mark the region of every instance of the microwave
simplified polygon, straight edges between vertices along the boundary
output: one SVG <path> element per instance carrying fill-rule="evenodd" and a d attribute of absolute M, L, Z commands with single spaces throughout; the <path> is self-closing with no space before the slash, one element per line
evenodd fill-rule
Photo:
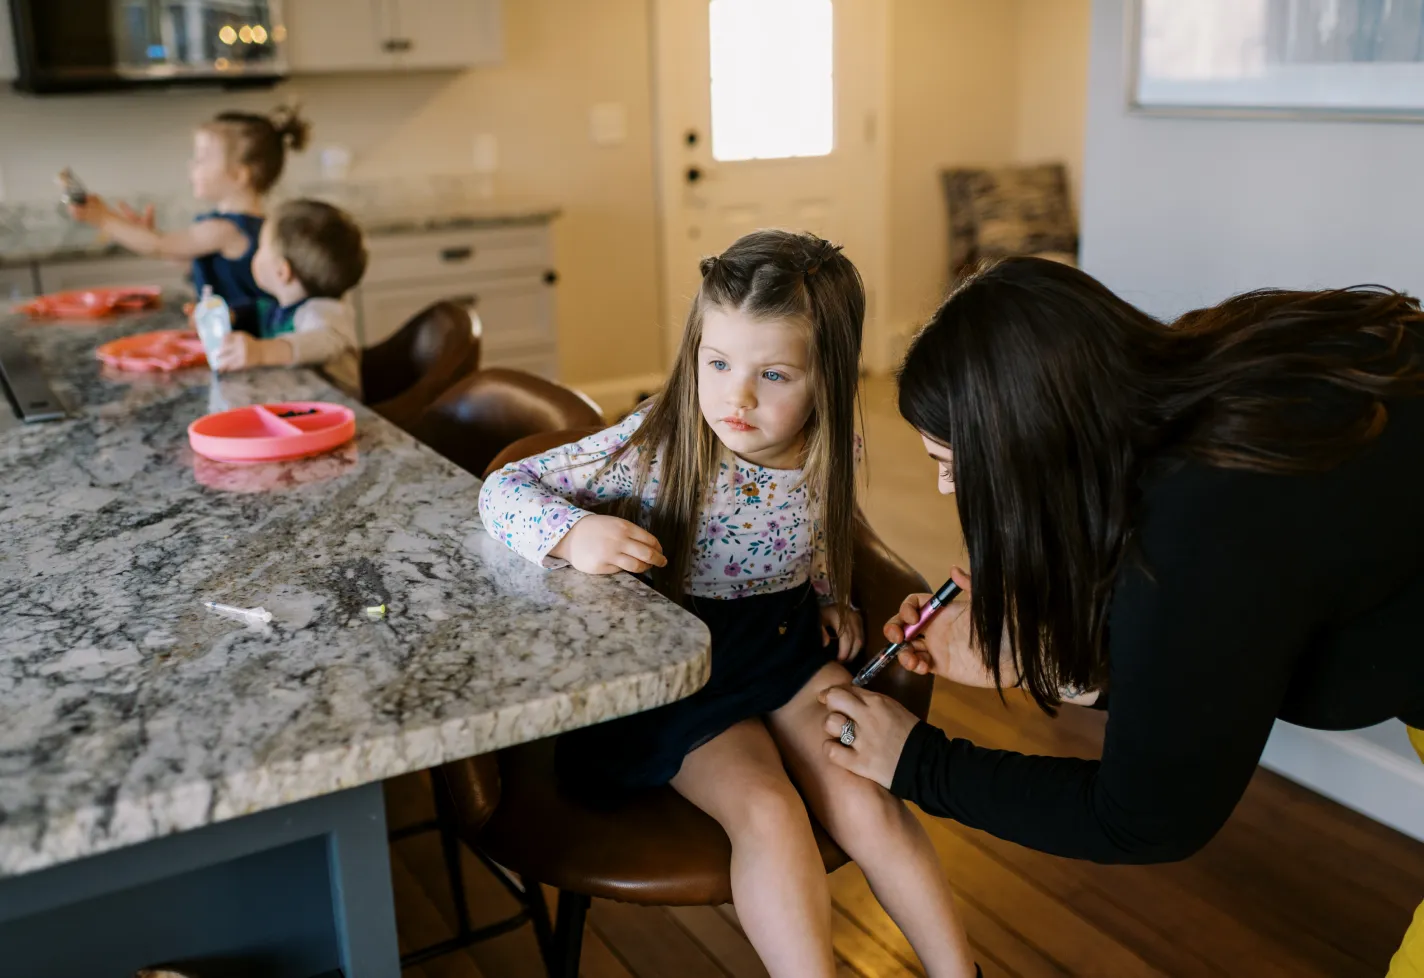
<path fill-rule="evenodd" d="M 228 87 L 269 86 L 286 77 L 286 32 L 280 0 L 10 0 L 18 72 L 15 88 L 32 93 L 80 92 L 200 84 Z"/>

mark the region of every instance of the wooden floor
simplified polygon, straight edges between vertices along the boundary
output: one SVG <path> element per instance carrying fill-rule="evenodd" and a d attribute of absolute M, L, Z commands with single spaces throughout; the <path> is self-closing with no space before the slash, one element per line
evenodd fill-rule
<path fill-rule="evenodd" d="M 986 976 L 1236 976 L 1302 978 L 1381 975 L 1424 892 L 1424 846 L 1262 770 L 1226 828 L 1201 854 L 1181 864 L 1152 867 L 1103 867 L 1038 854 L 951 823 L 922 816 L 960 900 L 961 912 Z M 582 973 L 589 978 L 729 978 L 765 974 L 729 908 L 662 909 L 597 902 L 591 912 Z M 894 415 L 888 384 L 871 385 L 866 407 L 869 484 L 864 500 L 872 521 L 891 544 L 937 585 L 963 553 L 952 503 L 935 495 L 933 465 L 925 459 L 912 432 Z M 1036 753 L 1095 757 L 1101 744 L 1102 716 L 1069 708 L 1052 721 L 1016 695 L 1003 705 L 994 693 L 940 685 L 931 720 L 951 733 L 991 746 Z M 875 978 L 923 974 L 910 948 L 873 899 L 860 872 L 852 865 L 832 875 L 836 948 L 842 974 Z M 453 914 L 437 838 L 427 833 L 391 847 L 402 945 L 419 946 L 447 936 Z M 405 972 L 408 978 L 520 978 L 542 974 L 528 928 Z M 517 905 L 468 853 L 466 871 L 478 925 L 511 914 Z M 420 775 L 388 784 L 388 810 L 393 828 L 429 816 L 429 787 Z"/>

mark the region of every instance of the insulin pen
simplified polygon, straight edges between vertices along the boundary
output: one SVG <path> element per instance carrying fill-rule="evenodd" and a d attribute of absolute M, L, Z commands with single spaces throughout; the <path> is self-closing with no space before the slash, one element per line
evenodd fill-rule
<path fill-rule="evenodd" d="M 936 614 L 940 609 L 949 603 L 961 592 L 961 588 L 951 579 L 943 585 L 923 608 L 918 621 L 905 628 L 905 641 L 888 645 L 883 651 L 863 667 L 853 680 L 853 685 L 857 687 L 865 686 L 905 649 L 911 640 Z"/>

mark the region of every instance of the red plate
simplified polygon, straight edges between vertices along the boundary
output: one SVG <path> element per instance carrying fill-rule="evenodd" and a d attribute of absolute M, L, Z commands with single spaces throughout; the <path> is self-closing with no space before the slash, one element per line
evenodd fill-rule
<path fill-rule="evenodd" d="M 208 458 L 225 462 L 274 461 L 300 458 L 326 452 L 351 440 L 355 434 L 354 412 L 344 406 L 323 402 L 288 402 L 250 406 L 205 416 L 194 421 L 188 428 L 190 443 L 195 452 Z"/>
<path fill-rule="evenodd" d="M 120 370 L 139 371 L 171 371 L 206 365 L 206 357 L 200 340 L 196 332 L 189 330 L 163 330 L 124 337 L 99 346 L 96 351 L 97 357 L 105 363 Z"/>
<path fill-rule="evenodd" d="M 110 287 L 79 290 L 43 295 L 17 307 L 15 311 L 39 318 L 100 318 L 118 313 L 138 311 L 158 306 L 161 295 L 161 286 L 144 286 Z"/>

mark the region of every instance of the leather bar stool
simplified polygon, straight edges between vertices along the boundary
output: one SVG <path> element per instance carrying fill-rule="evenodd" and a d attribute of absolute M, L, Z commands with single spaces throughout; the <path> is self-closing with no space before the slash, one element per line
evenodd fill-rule
<path fill-rule="evenodd" d="M 529 436 L 568 429 L 595 428 L 603 425 L 602 413 L 594 403 L 576 391 L 532 374 L 512 369 L 492 368 L 472 373 L 455 384 L 426 409 L 408 428 L 413 436 L 471 473 L 482 476 L 492 460 L 511 444 Z"/>
<path fill-rule="evenodd" d="M 478 316 L 471 307 L 442 300 L 421 311 L 388 339 L 363 351 L 361 362 L 362 395 L 366 404 L 389 421 L 405 429 L 432 403 L 460 378 L 476 370 L 479 366 L 482 328 Z"/>
<path fill-rule="evenodd" d="M 598 897 L 645 905 L 713 905 L 731 902 L 730 843 L 719 824 L 668 787 L 641 794 L 615 811 L 592 810 L 577 804 L 558 791 L 553 764 L 553 740 L 546 740 L 498 752 L 496 769 L 484 758 L 447 765 L 433 772 L 451 798 L 459 836 L 484 858 L 518 876 L 531 903 L 543 883 L 559 890 L 557 921 L 551 937 L 535 932 L 549 973 L 556 978 L 576 978 L 584 923 L 591 898 Z M 864 612 L 869 639 L 866 655 L 877 649 L 878 624 L 894 616 L 906 594 L 929 591 L 924 579 L 884 544 L 862 517 L 856 530 L 853 579 L 856 603 Z M 879 675 L 871 687 L 898 700 L 920 718 L 927 717 L 934 681 L 893 667 Z M 490 468 L 574 441 L 588 432 L 570 431 L 529 438 L 508 447 Z M 843 865 L 848 858 L 812 819 L 827 873 Z"/>

